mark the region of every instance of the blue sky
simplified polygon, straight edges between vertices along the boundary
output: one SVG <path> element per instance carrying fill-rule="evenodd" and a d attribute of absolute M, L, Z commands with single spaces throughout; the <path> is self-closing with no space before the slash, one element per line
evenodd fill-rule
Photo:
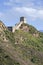
<path fill-rule="evenodd" d="M 12 26 L 16 25 L 15 24 L 19 22 L 20 17 L 23 16 L 27 18 L 27 23 L 34 26 L 39 30 L 43 30 L 43 0 L 0 0 L 0 20 L 2 20 L 5 24 L 6 26 L 10 26 L 8 25 Z"/>

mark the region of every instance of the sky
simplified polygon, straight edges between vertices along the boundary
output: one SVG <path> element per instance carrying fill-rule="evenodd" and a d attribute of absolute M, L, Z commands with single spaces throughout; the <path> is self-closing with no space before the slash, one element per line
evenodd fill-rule
<path fill-rule="evenodd" d="M 4 22 L 3 23 L 7 26 L 16 26 L 14 25 L 20 21 L 20 17 L 24 16 L 24 18 L 25 16 L 28 24 L 32 25 L 39 30 L 43 30 L 43 0 L 0 0 L 0 20 Z"/>

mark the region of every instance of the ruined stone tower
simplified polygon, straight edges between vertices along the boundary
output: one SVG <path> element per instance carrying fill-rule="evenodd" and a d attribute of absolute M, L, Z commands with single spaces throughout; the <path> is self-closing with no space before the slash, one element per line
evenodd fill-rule
<path fill-rule="evenodd" d="M 8 27 L 8 28 L 11 32 L 15 32 L 15 30 L 18 30 L 23 23 L 26 23 L 26 18 L 24 17 L 20 17 L 20 19 L 19 23 L 18 23 L 13 27 Z"/>
<path fill-rule="evenodd" d="M 24 17 L 20 17 L 20 22 L 26 23 L 26 18 Z"/>
<path fill-rule="evenodd" d="M 23 23 L 26 23 L 26 18 L 24 17 L 20 17 L 20 22 L 15 25 L 16 26 L 12 28 L 12 32 L 15 32 L 15 30 L 18 30 Z"/>

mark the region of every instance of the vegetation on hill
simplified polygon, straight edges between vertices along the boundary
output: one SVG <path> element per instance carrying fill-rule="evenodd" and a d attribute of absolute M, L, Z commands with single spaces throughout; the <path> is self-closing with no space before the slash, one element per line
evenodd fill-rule
<path fill-rule="evenodd" d="M 26 26 L 28 27 L 26 28 L 30 30 L 27 31 L 32 34 L 35 33 L 39 32 L 38 31 L 36 28 L 31 25 L 23 23 L 20 28 L 21 29 Z"/>
<path fill-rule="evenodd" d="M 22 24 L 19 30 L 17 30 L 13 33 L 11 32 L 6 28 L 7 29 L 2 31 L 3 33 L 3 34 L 8 41 L 7 42 L 3 41 L 2 37 L 3 39 L 3 37 L 0 36 L 0 65 L 43 65 L 43 33 L 42 33 L 38 31 L 37 30 L 37 29 L 30 25 L 26 24 Z M 37 37 L 32 34 L 38 34 L 38 37 Z M 26 26 L 28 27 L 25 27 Z M 26 28 L 26 29 L 25 30 L 25 28 Z M 26 31 L 27 30 L 29 31 Z"/>
<path fill-rule="evenodd" d="M 0 47 L 0 65 L 20 65 L 19 62 L 16 61 L 10 58 L 11 57 L 7 55 L 7 52 Z"/>

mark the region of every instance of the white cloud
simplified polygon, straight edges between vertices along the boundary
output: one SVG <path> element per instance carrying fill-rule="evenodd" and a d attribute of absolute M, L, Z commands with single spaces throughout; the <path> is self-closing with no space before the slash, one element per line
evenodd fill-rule
<path fill-rule="evenodd" d="M 11 5 L 15 6 L 15 3 L 20 3 L 22 1 L 18 0 L 9 0 L 8 2 L 4 2 L 4 5 L 9 6 L 13 6 Z"/>
<path fill-rule="evenodd" d="M 9 0 L 9 2 L 21 2 L 23 0 Z"/>
<path fill-rule="evenodd" d="M 10 0 L 7 2 L 2 3 L 6 6 L 12 6 L 13 4 L 13 0 Z"/>
<path fill-rule="evenodd" d="M 42 1 L 38 0 L 37 1 L 35 0 L 8 0 L 8 2 L 5 1 L 4 3 L 5 7 L 6 5 L 9 6 L 13 7 L 16 6 L 20 6 L 27 7 L 31 7 L 41 9 L 43 9 L 43 1 L 41 0 Z"/>
<path fill-rule="evenodd" d="M 40 10 L 37 9 L 25 7 L 17 7 L 15 10 L 20 13 L 26 14 L 28 16 L 36 18 L 40 18 L 43 19 L 43 10 L 38 9 Z M 13 9 L 14 11 L 14 8 Z"/>

